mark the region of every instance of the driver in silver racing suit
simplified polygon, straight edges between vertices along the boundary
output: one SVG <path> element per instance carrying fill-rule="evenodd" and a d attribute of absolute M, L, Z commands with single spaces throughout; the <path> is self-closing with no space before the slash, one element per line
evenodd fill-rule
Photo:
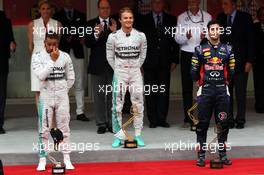
<path fill-rule="evenodd" d="M 130 32 L 124 32 L 122 25 L 122 28 L 113 33 L 109 35 L 107 43 L 107 59 L 110 65 L 114 69 L 113 86 L 113 96 L 112 117 L 113 129 L 114 133 L 117 133 L 121 130 L 122 124 L 122 110 L 125 98 L 126 90 L 128 89 L 131 96 L 132 106 L 136 108 L 136 114 L 134 120 L 135 136 L 138 146 L 146 146 L 141 136 L 141 131 L 143 127 L 143 113 L 144 109 L 143 92 L 143 80 L 141 71 L 141 67 L 146 57 L 147 45 L 147 41 L 144 33 L 138 31 L 131 27 Z M 121 144 L 121 137 L 118 138 L 116 134 L 113 142 L 112 147 L 119 147 Z M 127 15 L 132 15 L 130 14 L 124 14 Z"/>
<path fill-rule="evenodd" d="M 63 141 L 60 145 L 60 149 L 63 153 L 65 167 L 69 170 L 74 168 L 70 160 L 70 144 L 69 146 L 70 130 L 69 126 L 70 118 L 70 110 L 68 93 L 69 89 L 73 86 L 75 78 L 72 62 L 70 56 L 66 53 L 59 50 L 58 51 L 59 37 L 57 34 L 46 34 L 45 45 L 45 49 L 39 52 L 35 53 L 32 57 L 32 66 L 34 72 L 41 82 L 40 95 L 38 108 L 39 118 L 39 158 L 40 156 L 39 164 L 36 171 L 42 171 L 46 170 L 46 158 L 48 154 L 48 140 L 50 128 L 52 124 L 52 119 L 55 113 L 56 124 L 57 128 L 61 130 L 63 134 Z"/>

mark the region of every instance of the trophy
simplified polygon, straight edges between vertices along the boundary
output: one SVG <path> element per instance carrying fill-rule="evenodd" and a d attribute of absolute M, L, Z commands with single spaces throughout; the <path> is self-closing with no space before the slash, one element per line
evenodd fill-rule
<path fill-rule="evenodd" d="M 53 163 L 52 170 L 52 174 L 65 174 L 65 165 L 63 163 L 59 162 L 53 157 L 49 154 L 48 155 L 48 159 Z"/>
<path fill-rule="evenodd" d="M 219 155 L 216 155 L 216 153 L 212 153 L 211 147 L 210 145 L 214 144 L 212 143 L 217 143 L 217 139 L 218 141 L 219 136 L 222 132 L 222 128 L 220 124 L 218 124 L 214 127 L 214 131 L 217 135 L 208 145 L 208 149 L 210 157 L 210 168 L 213 169 L 221 169 L 223 168 L 223 164 L 221 160 L 220 159 Z"/>
<path fill-rule="evenodd" d="M 193 124 L 191 125 L 191 129 L 189 130 L 194 131 L 196 131 L 196 126 L 199 122 L 197 115 L 198 117 L 198 110 L 197 106 L 198 108 L 198 103 L 195 103 L 187 112 L 190 119 L 192 120 Z"/>
<path fill-rule="evenodd" d="M 120 130 L 120 131 L 115 134 L 115 137 L 117 137 L 122 140 L 126 140 L 124 142 L 124 148 L 137 148 L 137 141 L 135 140 L 134 139 L 126 130 L 127 126 L 132 123 L 134 119 L 138 114 L 138 108 L 134 105 L 132 105 L 130 109 L 130 117 L 127 122 L 123 124 Z"/>
<path fill-rule="evenodd" d="M 65 174 L 65 167 L 64 163 L 59 162 L 53 157 L 49 154 L 48 155 L 48 159 L 53 163 L 52 170 L 52 174 Z M 51 135 L 54 141 L 54 150 L 57 151 L 58 151 L 59 143 L 63 141 L 63 134 L 60 130 L 56 128 L 52 128 L 50 132 Z"/>

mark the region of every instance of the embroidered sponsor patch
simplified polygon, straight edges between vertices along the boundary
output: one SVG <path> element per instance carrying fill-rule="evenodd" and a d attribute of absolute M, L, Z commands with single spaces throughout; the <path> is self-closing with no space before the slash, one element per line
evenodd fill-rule
<path fill-rule="evenodd" d="M 210 50 L 210 48 L 205 48 L 201 51 L 205 52 L 209 52 Z"/>
<path fill-rule="evenodd" d="M 227 113 L 225 112 L 221 112 L 218 114 L 218 118 L 222 121 L 227 119 Z"/>
<path fill-rule="evenodd" d="M 196 64 L 200 63 L 197 61 L 199 60 L 194 60 L 193 58 L 192 62 Z"/>
<path fill-rule="evenodd" d="M 220 50 L 219 54 L 222 55 L 224 55 L 225 57 L 226 53 L 225 52 L 221 52 Z"/>
<path fill-rule="evenodd" d="M 226 51 L 225 47 L 221 47 L 220 50 L 220 52 L 225 52 Z"/>
<path fill-rule="evenodd" d="M 205 58 L 206 56 L 210 56 L 212 54 L 209 52 L 205 52 L 204 54 Z"/>

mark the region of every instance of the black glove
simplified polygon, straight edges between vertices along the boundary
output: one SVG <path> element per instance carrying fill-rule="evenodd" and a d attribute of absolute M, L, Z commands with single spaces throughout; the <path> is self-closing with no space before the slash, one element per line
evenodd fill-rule
<path fill-rule="evenodd" d="M 50 132 L 51 135 L 54 141 L 54 150 L 57 151 L 58 151 L 58 147 L 59 143 L 63 141 L 63 133 L 57 128 L 52 128 Z"/>

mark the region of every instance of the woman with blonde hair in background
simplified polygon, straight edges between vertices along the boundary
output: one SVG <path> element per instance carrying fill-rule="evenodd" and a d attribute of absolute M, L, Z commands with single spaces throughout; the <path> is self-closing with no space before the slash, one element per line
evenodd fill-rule
<path fill-rule="evenodd" d="M 39 12 L 41 17 L 32 21 L 28 24 L 28 38 L 29 44 L 28 42 L 29 51 L 31 56 L 35 53 L 36 53 L 44 49 L 44 42 L 46 33 L 50 31 L 56 31 L 58 32 L 59 27 L 63 26 L 58 21 L 51 18 L 52 16 L 52 12 L 51 5 L 50 1 L 46 0 L 40 0 L 38 4 Z M 38 103 L 40 91 L 40 82 L 32 70 L 32 65 L 31 67 L 31 91 L 36 93 L 35 94 L 35 102 L 37 108 L 38 104 Z"/>

